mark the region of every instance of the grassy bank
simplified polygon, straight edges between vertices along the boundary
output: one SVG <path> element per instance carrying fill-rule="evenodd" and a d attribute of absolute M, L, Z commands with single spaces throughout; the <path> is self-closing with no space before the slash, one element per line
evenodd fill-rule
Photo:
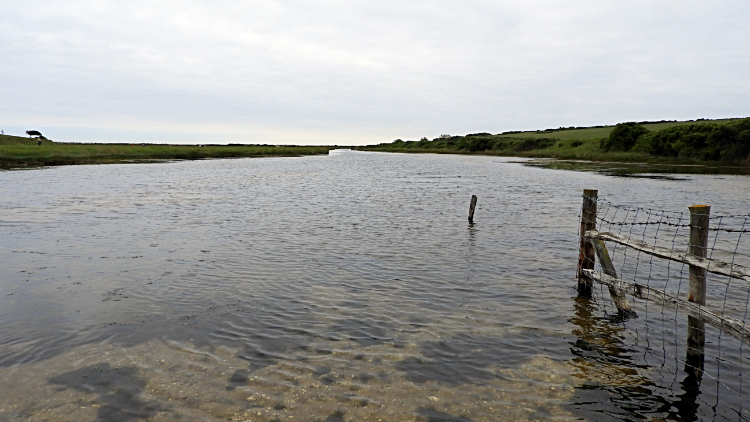
<path fill-rule="evenodd" d="M 493 135 L 489 133 L 478 133 L 461 136 L 442 136 L 433 140 L 405 141 L 399 139 L 393 142 L 357 148 L 366 151 L 417 153 L 479 154 L 489 155 L 618 162 L 640 162 L 670 164 L 702 164 L 750 166 L 750 118 L 740 119 L 705 120 L 681 122 L 634 122 L 608 126 L 599 126 L 587 128 L 561 128 L 530 132 L 509 132 Z"/>
<path fill-rule="evenodd" d="M 203 147 L 191 145 L 186 145 L 134 144 L 83 144 L 61 143 L 44 140 L 41 146 L 37 145 L 37 140 L 0 134 L 0 166 L 5 168 L 14 167 L 44 165 L 87 164 L 158 160 L 189 160 L 215 158 L 229 158 L 283 156 L 298 156 L 324 154 L 336 147 L 320 146 L 277 146 L 257 145 L 208 145 Z"/>

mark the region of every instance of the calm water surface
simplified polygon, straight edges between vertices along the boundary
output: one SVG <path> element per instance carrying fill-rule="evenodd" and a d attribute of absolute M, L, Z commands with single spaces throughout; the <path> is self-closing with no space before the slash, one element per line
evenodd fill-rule
<path fill-rule="evenodd" d="M 657 345 L 664 338 L 644 328 L 646 317 L 623 324 L 609 319 L 597 300 L 578 299 L 574 289 L 581 190 L 594 187 L 611 202 L 679 211 L 694 203 L 710 203 L 717 214 L 746 214 L 750 208 L 750 179 L 746 176 L 688 175 L 676 179 L 636 179 L 522 166 L 516 159 L 438 155 L 407 155 L 334 151 L 329 156 L 62 167 L 0 173 L 0 420 L 310 420 L 333 421 L 382 420 L 463 421 L 547 419 L 632 420 L 737 420 L 750 418 L 741 396 L 750 390 L 734 378 L 689 387 L 679 362 Z M 748 356 L 724 350 L 727 362 L 749 368 Z M 465 221 L 471 194 L 479 196 L 474 225 Z"/>

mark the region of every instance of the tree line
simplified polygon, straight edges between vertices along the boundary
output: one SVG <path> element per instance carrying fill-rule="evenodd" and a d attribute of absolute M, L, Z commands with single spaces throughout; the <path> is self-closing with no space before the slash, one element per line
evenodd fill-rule
<path fill-rule="evenodd" d="M 437 138 L 433 140 L 423 138 L 419 141 L 405 141 L 398 139 L 391 143 L 381 144 L 377 146 L 386 149 L 428 149 L 465 151 L 472 152 L 477 152 L 493 150 L 512 151 L 527 151 L 547 148 L 556 144 L 558 140 L 551 138 L 522 138 L 506 137 L 484 133 L 461 136 L 454 136 Z"/>

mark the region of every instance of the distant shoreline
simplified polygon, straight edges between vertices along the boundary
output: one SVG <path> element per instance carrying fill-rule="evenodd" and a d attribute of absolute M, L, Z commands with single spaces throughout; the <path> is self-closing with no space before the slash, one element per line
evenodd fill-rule
<path fill-rule="evenodd" d="M 437 150 L 391 149 L 385 150 L 366 147 L 351 147 L 352 150 L 367 152 L 401 153 L 410 154 L 438 154 L 484 156 L 528 158 L 533 159 L 548 159 L 560 162 L 576 162 L 598 164 L 658 165 L 691 167 L 750 168 L 750 163 L 730 164 L 718 162 L 662 157 L 657 157 L 641 154 L 621 153 L 605 154 L 597 154 L 588 158 L 582 157 L 578 154 L 556 154 L 552 152 L 546 154 L 541 150 L 535 150 L 524 152 L 509 153 L 501 151 L 484 151 L 478 152 Z"/>
<path fill-rule="evenodd" d="M 260 145 L 178 145 L 144 144 L 85 144 L 59 143 L 43 139 L 41 146 L 37 145 L 38 139 L 4 135 L 0 137 L 0 169 L 48 166 L 98 164 L 127 163 L 141 163 L 230 158 L 289 157 L 326 154 L 337 146 L 282 146 Z"/>
<path fill-rule="evenodd" d="M 565 161 L 585 161 L 595 163 L 642 163 L 647 165 L 700 166 L 727 168 L 750 168 L 750 117 L 710 120 L 633 122 L 609 126 L 573 127 L 532 131 L 510 131 L 495 135 L 483 132 L 459 136 L 442 135 L 432 140 L 404 141 L 398 139 L 392 142 L 365 146 L 349 146 L 352 150 L 379 152 L 478 155 L 529 158 L 547 158 Z M 59 143 L 42 138 L 42 145 L 37 145 L 39 139 L 0 134 L 0 168 L 16 168 L 42 166 L 120 163 L 140 163 L 206 159 L 260 157 L 288 157 L 326 154 L 337 146 L 212 145 L 109 144 Z M 632 130 L 634 127 L 638 136 L 627 133 L 623 140 L 612 135 L 620 129 Z M 628 144 L 627 134 L 632 136 Z"/>

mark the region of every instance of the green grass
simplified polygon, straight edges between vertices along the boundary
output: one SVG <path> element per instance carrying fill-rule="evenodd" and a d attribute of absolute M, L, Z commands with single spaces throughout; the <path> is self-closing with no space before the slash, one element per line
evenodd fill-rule
<path fill-rule="evenodd" d="M 37 140 L 0 134 L 0 166 L 5 168 L 22 166 L 109 163 L 134 161 L 173 160 L 187 160 L 215 158 L 265 157 L 276 156 L 296 156 L 326 154 L 335 146 L 291 146 L 243 145 L 208 145 L 204 147 L 188 145 L 130 144 L 78 144 L 43 141 L 41 146 L 37 145 Z"/>
<path fill-rule="evenodd" d="M 569 129 L 565 129 L 538 131 L 532 131 L 502 134 L 501 136 L 523 138 L 553 138 L 563 140 L 574 140 L 599 139 L 608 137 L 615 125 L 609 126 Z M 741 118 L 734 118 L 732 119 L 703 120 L 675 122 L 675 121 L 642 124 L 647 130 L 655 131 L 675 126 L 710 123 L 728 123 L 733 121 L 742 120 Z"/>

